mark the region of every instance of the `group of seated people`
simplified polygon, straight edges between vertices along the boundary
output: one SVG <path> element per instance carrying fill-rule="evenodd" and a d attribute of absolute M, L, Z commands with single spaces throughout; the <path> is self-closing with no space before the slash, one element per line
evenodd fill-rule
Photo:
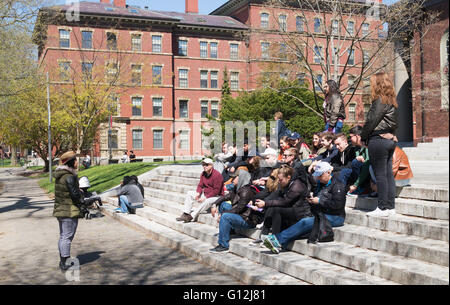
<path fill-rule="evenodd" d="M 262 228 L 260 238 L 250 243 L 254 245 L 264 245 L 275 253 L 279 253 L 281 249 L 286 249 L 289 243 L 312 231 L 314 223 L 313 209 L 321 211 L 333 228 L 344 225 L 346 195 L 375 195 L 373 191 L 376 181 L 371 173 L 368 150 L 361 142 L 361 126 L 355 126 L 349 132 L 349 137 L 342 133 L 323 132 L 314 134 L 310 148 L 296 132 L 289 136 L 284 136 L 279 138 L 279 150 L 272 148 L 268 137 L 259 138 L 259 149 L 252 149 L 246 141 L 241 149 L 223 142 L 222 152 L 212 159 L 206 158 L 202 160 L 203 171 L 196 191 L 188 192 L 185 201 L 183 214 L 176 220 L 186 222 L 197 221 L 199 214 L 210 209 L 213 217 L 217 219 L 219 226 L 218 246 L 209 251 L 213 253 L 223 253 L 229 251 L 229 243 L 232 230 L 243 229 L 251 229 L 257 226 Z M 195 201 L 201 204 L 194 210 L 193 205 Z M 402 181 L 403 186 L 408 182 Z M 402 158 L 406 157 L 403 152 Z"/>

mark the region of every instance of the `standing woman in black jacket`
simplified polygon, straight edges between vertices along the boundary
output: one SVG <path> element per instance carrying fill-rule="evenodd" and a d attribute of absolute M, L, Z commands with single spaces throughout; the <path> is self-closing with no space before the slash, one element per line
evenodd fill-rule
<path fill-rule="evenodd" d="M 395 201 L 396 189 L 392 166 L 392 160 L 396 145 L 397 140 L 395 133 L 398 126 L 397 119 L 397 110 L 398 106 L 394 87 L 392 82 L 386 73 L 377 73 L 371 77 L 372 104 L 367 116 L 366 121 L 361 133 L 361 139 L 368 144 L 369 158 L 376 177 L 378 192 L 378 206 L 376 210 L 366 214 L 369 216 L 389 216 L 395 214 Z"/>

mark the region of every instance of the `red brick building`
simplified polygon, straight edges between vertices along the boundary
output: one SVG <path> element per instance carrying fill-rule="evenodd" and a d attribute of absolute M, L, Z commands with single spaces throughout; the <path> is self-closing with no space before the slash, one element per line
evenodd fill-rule
<path fill-rule="evenodd" d="M 416 32 L 413 38 L 415 42 L 411 57 L 412 108 L 413 120 L 413 141 L 415 144 L 419 142 L 428 142 L 437 137 L 449 137 L 449 89 L 448 84 L 449 76 L 448 72 L 449 54 L 449 2 L 441 0 L 431 0 L 425 2 L 423 9 L 429 12 L 437 12 L 439 16 L 436 21 L 425 29 L 422 33 Z"/>
<path fill-rule="evenodd" d="M 262 1 L 240 0 L 230 0 L 209 15 L 198 15 L 198 0 L 186 0 L 186 13 L 155 11 L 128 6 L 124 0 L 102 0 L 98 2 L 85 2 L 41 9 L 38 20 L 46 25 L 40 29 L 43 38 L 38 46 L 40 65 L 51 72 L 51 86 L 69 86 L 64 71 L 74 71 L 104 74 L 105 79 L 121 70 L 120 92 L 117 97 L 120 105 L 113 119 L 110 145 L 108 142 L 108 128 L 107 124 L 100 129 L 98 142 L 93 155 L 107 161 L 111 145 L 113 158 L 119 158 L 125 150 L 133 150 L 139 159 L 143 157 L 146 161 L 197 158 L 202 155 L 200 126 L 207 121 L 206 114 L 218 117 L 224 69 L 228 70 L 232 95 L 237 96 L 239 90 L 252 90 L 260 87 L 260 79 L 264 72 L 262 64 L 275 61 L 267 53 L 270 45 L 282 39 L 276 29 L 282 26 L 284 31 L 294 32 L 299 31 L 299 19 L 290 10 L 282 8 L 268 8 Z M 354 102 L 348 106 L 348 122 L 364 122 L 364 112 L 369 108 L 363 104 L 364 91 L 357 87 Z M 316 61 L 322 59 L 312 52 L 305 52 L 306 61 L 310 62 L 318 82 L 325 82 L 320 65 Z M 346 25 L 368 31 L 380 27 L 376 22 L 362 25 L 364 16 L 351 16 Z M 343 86 L 349 86 L 352 81 L 352 69 L 357 71 L 362 52 L 356 51 L 353 55 L 353 65 L 342 82 Z M 60 11 L 66 18 L 46 20 L 44 15 Z M 332 19 L 319 20 L 318 32 L 331 25 Z M 362 40 L 362 44 L 370 48 L 370 44 L 380 38 L 376 35 Z M 286 76 L 284 71 L 274 71 L 292 79 L 300 76 L 295 71 Z M 312 14 L 305 12 L 308 21 L 313 28 L 315 22 Z M 345 56 L 336 66 L 341 70 L 347 61 Z M 314 42 L 319 49 L 324 43 L 324 39 Z M 314 43 L 307 39 L 307 44 Z"/>

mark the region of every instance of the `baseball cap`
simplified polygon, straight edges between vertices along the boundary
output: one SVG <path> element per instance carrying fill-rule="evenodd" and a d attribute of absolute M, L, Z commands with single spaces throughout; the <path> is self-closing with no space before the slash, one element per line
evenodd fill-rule
<path fill-rule="evenodd" d="M 296 140 L 301 138 L 300 134 L 296 132 L 294 132 L 290 134 L 289 137 L 291 139 Z"/>
<path fill-rule="evenodd" d="M 206 159 L 203 159 L 201 163 L 204 164 L 213 164 L 213 160 L 209 158 L 204 158 Z"/>
<path fill-rule="evenodd" d="M 261 152 L 261 156 L 274 155 L 278 155 L 277 151 L 275 149 L 271 148 L 266 148 L 266 149 L 262 154 Z"/>
<path fill-rule="evenodd" d="M 320 162 L 315 166 L 314 170 L 314 173 L 311 175 L 314 177 L 320 177 L 323 173 L 334 170 L 333 169 L 333 167 L 327 162 Z"/>

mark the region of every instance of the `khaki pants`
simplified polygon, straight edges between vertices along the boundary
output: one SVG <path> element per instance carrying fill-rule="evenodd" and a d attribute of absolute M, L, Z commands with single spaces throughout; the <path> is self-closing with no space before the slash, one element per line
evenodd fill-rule
<path fill-rule="evenodd" d="M 201 197 L 201 198 L 205 198 L 205 199 L 197 208 L 193 209 L 193 205 L 195 201 L 195 197 L 198 193 L 195 191 L 189 191 L 185 199 L 183 212 L 189 214 L 193 217 L 193 221 L 197 221 L 198 215 L 203 212 L 210 208 L 212 205 L 219 197 L 214 197 L 206 198 L 203 193 Z"/>

